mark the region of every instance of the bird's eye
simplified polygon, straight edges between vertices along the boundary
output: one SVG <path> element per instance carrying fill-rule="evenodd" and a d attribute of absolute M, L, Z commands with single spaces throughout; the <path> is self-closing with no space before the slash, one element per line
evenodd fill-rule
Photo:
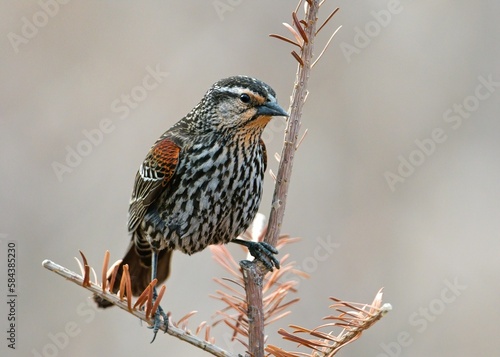
<path fill-rule="evenodd" d="M 244 103 L 250 103 L 251 99 L 249 95 L 245 93 L 241 94 L 239 98 L 240 98 L 240 100 Z"/>

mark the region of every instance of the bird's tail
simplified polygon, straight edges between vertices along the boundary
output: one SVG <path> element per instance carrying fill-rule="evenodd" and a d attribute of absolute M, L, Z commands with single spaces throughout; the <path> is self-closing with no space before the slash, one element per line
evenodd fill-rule
<path fill-rule="evenodd" d="M 145 289 L 151 281 L 151 249 L 146 254 L 143 250 L 138 251 L 133 239 L 125 256 L 120 264 L 114 283 L 114 285 L 110 290 L 115 294 L 119 289 L 120 283 L 123 271 L 123 265 L 128 263 L 132 286 L 132 294 L 135 296 L 139 296 Z M 165 249 L 158 252 L 158 260 L 157 273 L 158 285 L 165 281 L 168 277 L 170 272 L 170 263 L 172 250 Z M 104 308 L 112 306 L 112 303 L 95 295 L 94 299 L 99 307 Z M 111 278 L 108 275 L 108 284 Z"/>

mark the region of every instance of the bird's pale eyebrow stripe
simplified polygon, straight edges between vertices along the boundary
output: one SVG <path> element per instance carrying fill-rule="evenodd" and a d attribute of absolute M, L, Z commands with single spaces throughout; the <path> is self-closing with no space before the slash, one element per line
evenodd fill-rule
<path fill-rule="evenodd" d="M 237 94 L 241 94 L 245 92 L 251 91 L 252 93 L 254 92 L 248 89 L 249 88 L 237 87 L 218 87 L 219 91 L 223 92 L 227 92 Z"/>
<path fill-rule="evenodd" d="M 253 91 L 252 90 L 248 88 L 238 87 L 220 87 L 218 89 L 220 92 L 224 92 L 231 93 L 237 96 L 243 93 L 251 93 L 258 101 L 263 103 L 270 99 L 271 103 L 276 101 L 275 97 L 270 94 L 268 94 L 267 98 L 261 94 Z"/>

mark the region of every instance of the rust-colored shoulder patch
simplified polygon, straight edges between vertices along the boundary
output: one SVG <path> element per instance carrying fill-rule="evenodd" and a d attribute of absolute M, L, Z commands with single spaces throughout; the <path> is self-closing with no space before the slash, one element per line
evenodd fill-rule
<path fill-rule="evenodd" d="M 170 138 L 166 138 L 161 140 L 153 147 L 152 152 L 152 158 L 155 162 L 158 170 L 163 174 L 164 178 L 162 184 L 165 185 L 169 182 L 174 173 L 179 161 L 180 147 L 174 142 Z"/>

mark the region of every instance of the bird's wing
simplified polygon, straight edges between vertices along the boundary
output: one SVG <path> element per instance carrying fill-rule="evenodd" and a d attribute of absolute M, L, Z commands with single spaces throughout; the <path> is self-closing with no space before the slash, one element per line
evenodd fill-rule
<path fill-rule="evenodd" d="M 130 201 L 128 229 L 130 233 L 136 229 L 144 217 L 148 208 L 161 194 L 170 181 L 177 167 L 179 160 L 180 146 L 168 137 L 162 137 L 153 145 L 136 175 L 134 187 Z"/>

